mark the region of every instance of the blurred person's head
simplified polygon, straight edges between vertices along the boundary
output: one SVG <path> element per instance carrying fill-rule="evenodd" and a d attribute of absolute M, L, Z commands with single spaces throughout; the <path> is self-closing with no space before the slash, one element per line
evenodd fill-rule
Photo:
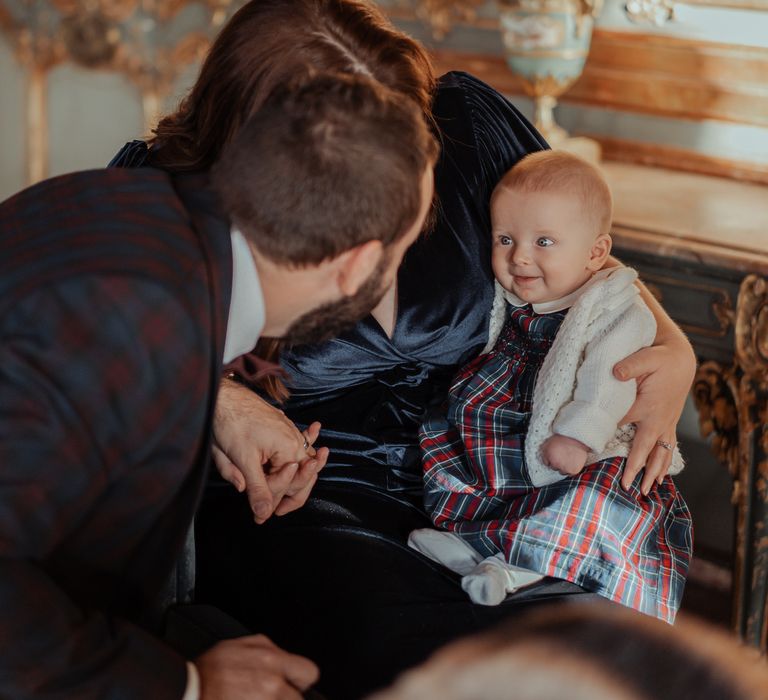
<path fill-rule="evenodd" d="M 417 106 L 367 76 L 319 75 L 297 86 L 278 89 L 243 126 L 212 169 L 212 183 L 231 222 L 249 241 L 264 292 L 267 317 L 264 334 L 283 337 L 293 343 L 318 342 L 339 333 L 369 312 L 392 283 L 404 253 L 419 234 L 431 202 L 437 145 Z M 271 314 L 274 307 L 282 310 L 279 319 Z"/>
<path fill-rule="evenodd" d="M 277 87 L 307 75 L 327 72 L 365 75 L 414 101 L 428 120 L 435 81 L 430 62 L 421 44 L 394 28 L 374 4 L 360 0 L 253 0 L 241 8 L 224 27 L 208 53 L 195 84 L 176 112 L 163 118 L 157 127 L 151 157 L 151 164 L 170 171 L 206 170 L 215 162 L 224 146 L 231 141 L 245 122 Z"/>
<path fill-rule="evenodd" d="M 449 644 L 421 666 L 402 675 L 392 687 L 373 696 L 368 700 L 759 700 L 768 697 L 768 670 L 756 655 L 744 649 L 732 637 L 704 623 L 680 615 L 675 627 L 618 606 L 572 604 L 551 606 L 513 620 L 492 631 Z"/>

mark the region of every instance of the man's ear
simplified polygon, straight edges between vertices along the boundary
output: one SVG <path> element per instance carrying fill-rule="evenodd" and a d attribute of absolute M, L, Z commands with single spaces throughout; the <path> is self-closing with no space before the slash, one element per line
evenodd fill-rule
<path fill-rule="evenodd" d="M 610 234 L 602 233 L 596 239 L 590 251 L 590 258 L 586 268 L 592 271 L 597 271 L 602 269 L 611 252 L 612 244 L 612 240 Z"/>
<path fill-rule="evenodd" d="M 369 278 L 376 268 L 383 254 L 383 243 L 379 240 L 371 240 L 347 250 L 338 256 L 335 261 L 337 269 L 337 279 L 340 292 L 345 296 L 353 296 Z"/>

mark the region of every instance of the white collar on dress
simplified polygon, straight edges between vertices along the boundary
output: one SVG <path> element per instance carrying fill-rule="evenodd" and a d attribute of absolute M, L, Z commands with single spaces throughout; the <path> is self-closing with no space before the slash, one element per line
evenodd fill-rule
<path fill-rule="evenodd" d="M 223 361 L 225 365 L 240 356 L 249 352 L 255 347 L 265 323 L 265 314 L 263 294 L 254 260 L 246 239 L 234 225 L 230 231 L 232 248 L 233 270 L 232 292 L 226 331 Z"/>
<path fill-rule="evenodd" d="M 538 314 L 546 314 L 553 313 L 570 308 L 594 281 L 607 278 L 616 268 L 606 268 L 595 273 L 581 286 L 566 296 L 553 300 L 535 303 L 531 304 L 533 311 Z M 508 290 L 503 290 L 504 297 L 509 304 L 516 307 L 521 307 L 526 306 L 530 303 L 521 299 Z"/>

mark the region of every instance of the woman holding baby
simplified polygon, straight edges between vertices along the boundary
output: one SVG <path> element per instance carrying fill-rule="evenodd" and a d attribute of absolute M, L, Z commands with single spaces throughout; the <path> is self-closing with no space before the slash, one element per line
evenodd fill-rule
<path fill-rule="evenodd" d="M 494 298 L 490 198 L 501 177 L 525 155 L 547 148 L 545 142 L 505 98 L 467 73 L 451 73 L 436 80 L 424 48 L 392 27 L 375 6 L 361 0 L 252 0 L 235 15 L 212 48 L 194 88 L 176 113 L 162 120 L 149 149 L 137 143 L 121 152 L 118 165 L 148 164 L 171 170 L 206 170 L 243 121 L 277 85 L 312 72 L 364 73 L 418 104 L 438 136 L 443 150 L 435 172 L 436 195 L 431 225 L 407 253 L 395 283 L 370 316 L 332 342 L 283 350 L 280 360 L 291 396 L 278 408 L 268 402 L 263 386 L 277 394 L 274 375 L 254 381 L 254 360 L 248 358 L 222 380 L 215 428 L 218 470 L 232 484 L 212 483 L 197 516 L 197 600 L 217 605 L 282 646 L 318 661 L 322 672 L 321 688 L 332 698 L 356 697 L 386 682 L 448 640 L 479 629 L 539 602 L 594 596 L 575 583 L 547 577 L 493 607 L 475 605 L 462 593 L 456 573 L 405 546 L 410 531 L 433 527 L 423 504 L 422 457 L 417 433 L 429 414 L 442 408 L 457 370 L 486 347 Z M 693 376 L 695 361 L 688 341 L 656 303 L 644 294 L 658 326 L 651 346 L 629 356 L 614 366 L 614 376 L 637 385 L 638 397 L 621 421 L 638 426 L 632 449 L 619 477 L 622 484 L 648 494 L 663 480 L 671 464 L 676 425 Z M 279 456 L 298 443 L 308 445 L 309 460 Z M 266 466 L 252 456 L 266 452 L 277 457 Z M 314 439 L 325 448 L 312 457 Z"/>

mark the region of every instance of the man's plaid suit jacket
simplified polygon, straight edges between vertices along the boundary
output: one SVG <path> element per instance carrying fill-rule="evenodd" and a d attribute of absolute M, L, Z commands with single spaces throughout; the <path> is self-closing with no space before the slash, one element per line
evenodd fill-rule
<path fill-rule="evenodd" d="M 146 616 L 181 547 L 204 482 L 210 448 L 210 429 L 220 369 L 232 275 L 229 227 L 200 178 L 175 178 L 151 169 L 114 169 L 79 173 L 49 180 L 26 190 L 0 205 L 0 630 L 0 698 L 174 698 L 182 697 L 186 681 L 185 661 L 137 625 Z"/>

